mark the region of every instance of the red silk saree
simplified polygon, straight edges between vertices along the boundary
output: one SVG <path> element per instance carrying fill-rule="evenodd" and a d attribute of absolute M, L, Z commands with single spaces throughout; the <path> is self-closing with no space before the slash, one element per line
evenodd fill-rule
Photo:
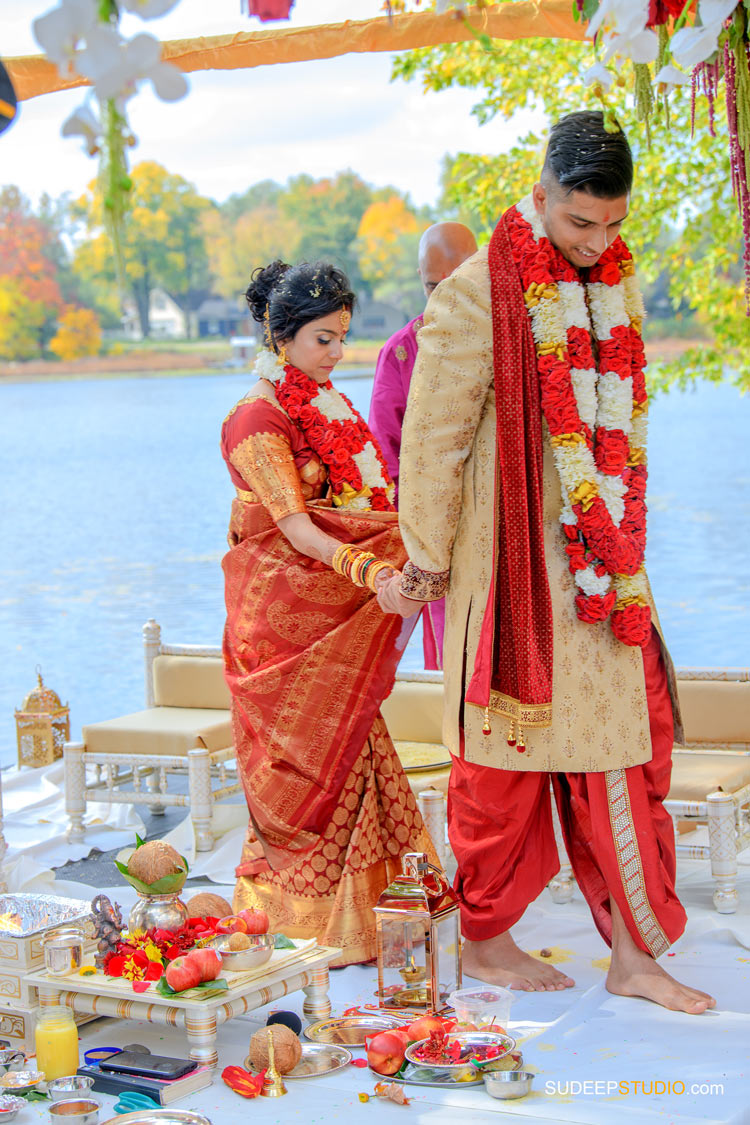
<path fill-rule="evenodd" d="M 268 911 L 273 927 L 291 936 L 311 936 L 342 949 L 339 965 L 367 960 L 376 954 L 373 905 L 400 866 L 400 856 L 409 851 L 433 851 L 414 799 L 378 709 L 394 682 L 397 664 L 414 623 L 382 612 L 370 590 L 357 588 L 324 564 L 298 553 L 279 530 L 267 506 L 257 500 L 263 489 L 257 476 L 246 479 L 255 492 L 239 492 L 232 509 L 229 551 L 223 561 L 228 616 L 224 638 L 225 675 L 231 691 L 235 747 L 251 818 L 238 874 L 234 907 L 256 906 Z M 321 529 L 341 541 L 351 542 L 400 568 L 406 560 L 395 513 L 354 512 L 328 507 L 325 500 L 308 500 L 304 508 Z"/>

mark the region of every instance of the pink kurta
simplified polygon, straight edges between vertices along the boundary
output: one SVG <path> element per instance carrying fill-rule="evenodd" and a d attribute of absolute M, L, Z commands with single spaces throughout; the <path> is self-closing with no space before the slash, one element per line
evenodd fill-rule
<path fill-rule="evenodd" d="M 398 507 L 399 466 L 402 428 L 412 374 L 417 357 L 418 345 L 417 334 L 422 326 L 422 317 L 418 316 L 389 338 L 380 352 L 376 367 L 368 424 L 379 443 L 396 488 L 394 504 Z M 442 669 L 443 640 L 445 625 L 445 601 L 441 599 L 425 606 L 422 614 L 424 662 L 427 669 Z"/>

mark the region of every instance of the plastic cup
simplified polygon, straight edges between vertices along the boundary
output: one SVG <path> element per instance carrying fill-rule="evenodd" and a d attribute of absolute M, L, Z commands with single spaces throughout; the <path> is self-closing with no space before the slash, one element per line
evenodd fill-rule
<path fill-rule="evenodd" d="M 458 990 L 450 993 L 449 1002 L 453 1006 L 458 1024 L 457 1031 L 464 1029 L 491 1030 L 506 1030 L 510 1014 L 510 1008 L 514 998 L 510 990 L 498 986 L 488 985 L 480 985 L 472 988 Z"/>

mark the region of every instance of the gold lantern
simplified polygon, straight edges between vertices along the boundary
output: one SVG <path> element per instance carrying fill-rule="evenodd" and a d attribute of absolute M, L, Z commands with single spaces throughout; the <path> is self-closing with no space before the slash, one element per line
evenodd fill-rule
<path fill-rule="evenodd" d="M 425 853 L 412 853 L 403 857 L 403 874 L 397 876 L 381 895 L 375 908 L 377 937 L 378 999 L 381 1008 L 408 1009 L 416 1014 L 436 1014 L 447 1007 L 450 992 L 461 987 L 461 948 L 458 899 L 441 871 L 428 863 Z"/>
<path fill-rule="evenodd" d="M 70 736 L 69 706 L 63 706 L 56 692 L 44 685 L 40 669 L 36 668 L 38 685 L 26 696 L 21 709 L 14 711 L 17 729 L 18 765 L 35 767 L 47 764 L 63 757 L 64 744 Z"/>

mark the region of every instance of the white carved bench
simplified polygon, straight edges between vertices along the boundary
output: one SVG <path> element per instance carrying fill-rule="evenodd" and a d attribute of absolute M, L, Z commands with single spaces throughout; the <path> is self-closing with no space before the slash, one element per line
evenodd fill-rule
<path fill-rule="evenodd" d="M 685 748 L 675 746 L 671 785 L 665 806 L 674 819 L 677 855 L 709 860 L 716 887 L 713 896 L 714 905 L 719 913 L 735 913 L 738 903 L 737 889 L 738 854 L 750 845 L 750 669 L 682 668 L 676 672 L 686 740 Z M 708 829 L 708 845 L 681 843 L 681 828 L 690 828 L 705 823 Z"/>
<path fill-rule="evenodd" d="M 224 679 L 220 647 L 162 644 L 160 627 L 151 619 L 144 627 L 146 710 L 83 727 L 81 742 L 68 742 L 64 749 L 66 811 L 70 822 L 68 838 L 73 841 L 85 838 L 84 817 L 88 800 L 147 805 L 153 813 L 163 813 L 166 806 L 189 806 L 198 851 L 210 851 L 213 845 L 211 826 L 214 803 L 240 791 L 232 740 L 229 692 Z M 169 776 L 188 775 L 188 794 L 168 792 Z"/>

